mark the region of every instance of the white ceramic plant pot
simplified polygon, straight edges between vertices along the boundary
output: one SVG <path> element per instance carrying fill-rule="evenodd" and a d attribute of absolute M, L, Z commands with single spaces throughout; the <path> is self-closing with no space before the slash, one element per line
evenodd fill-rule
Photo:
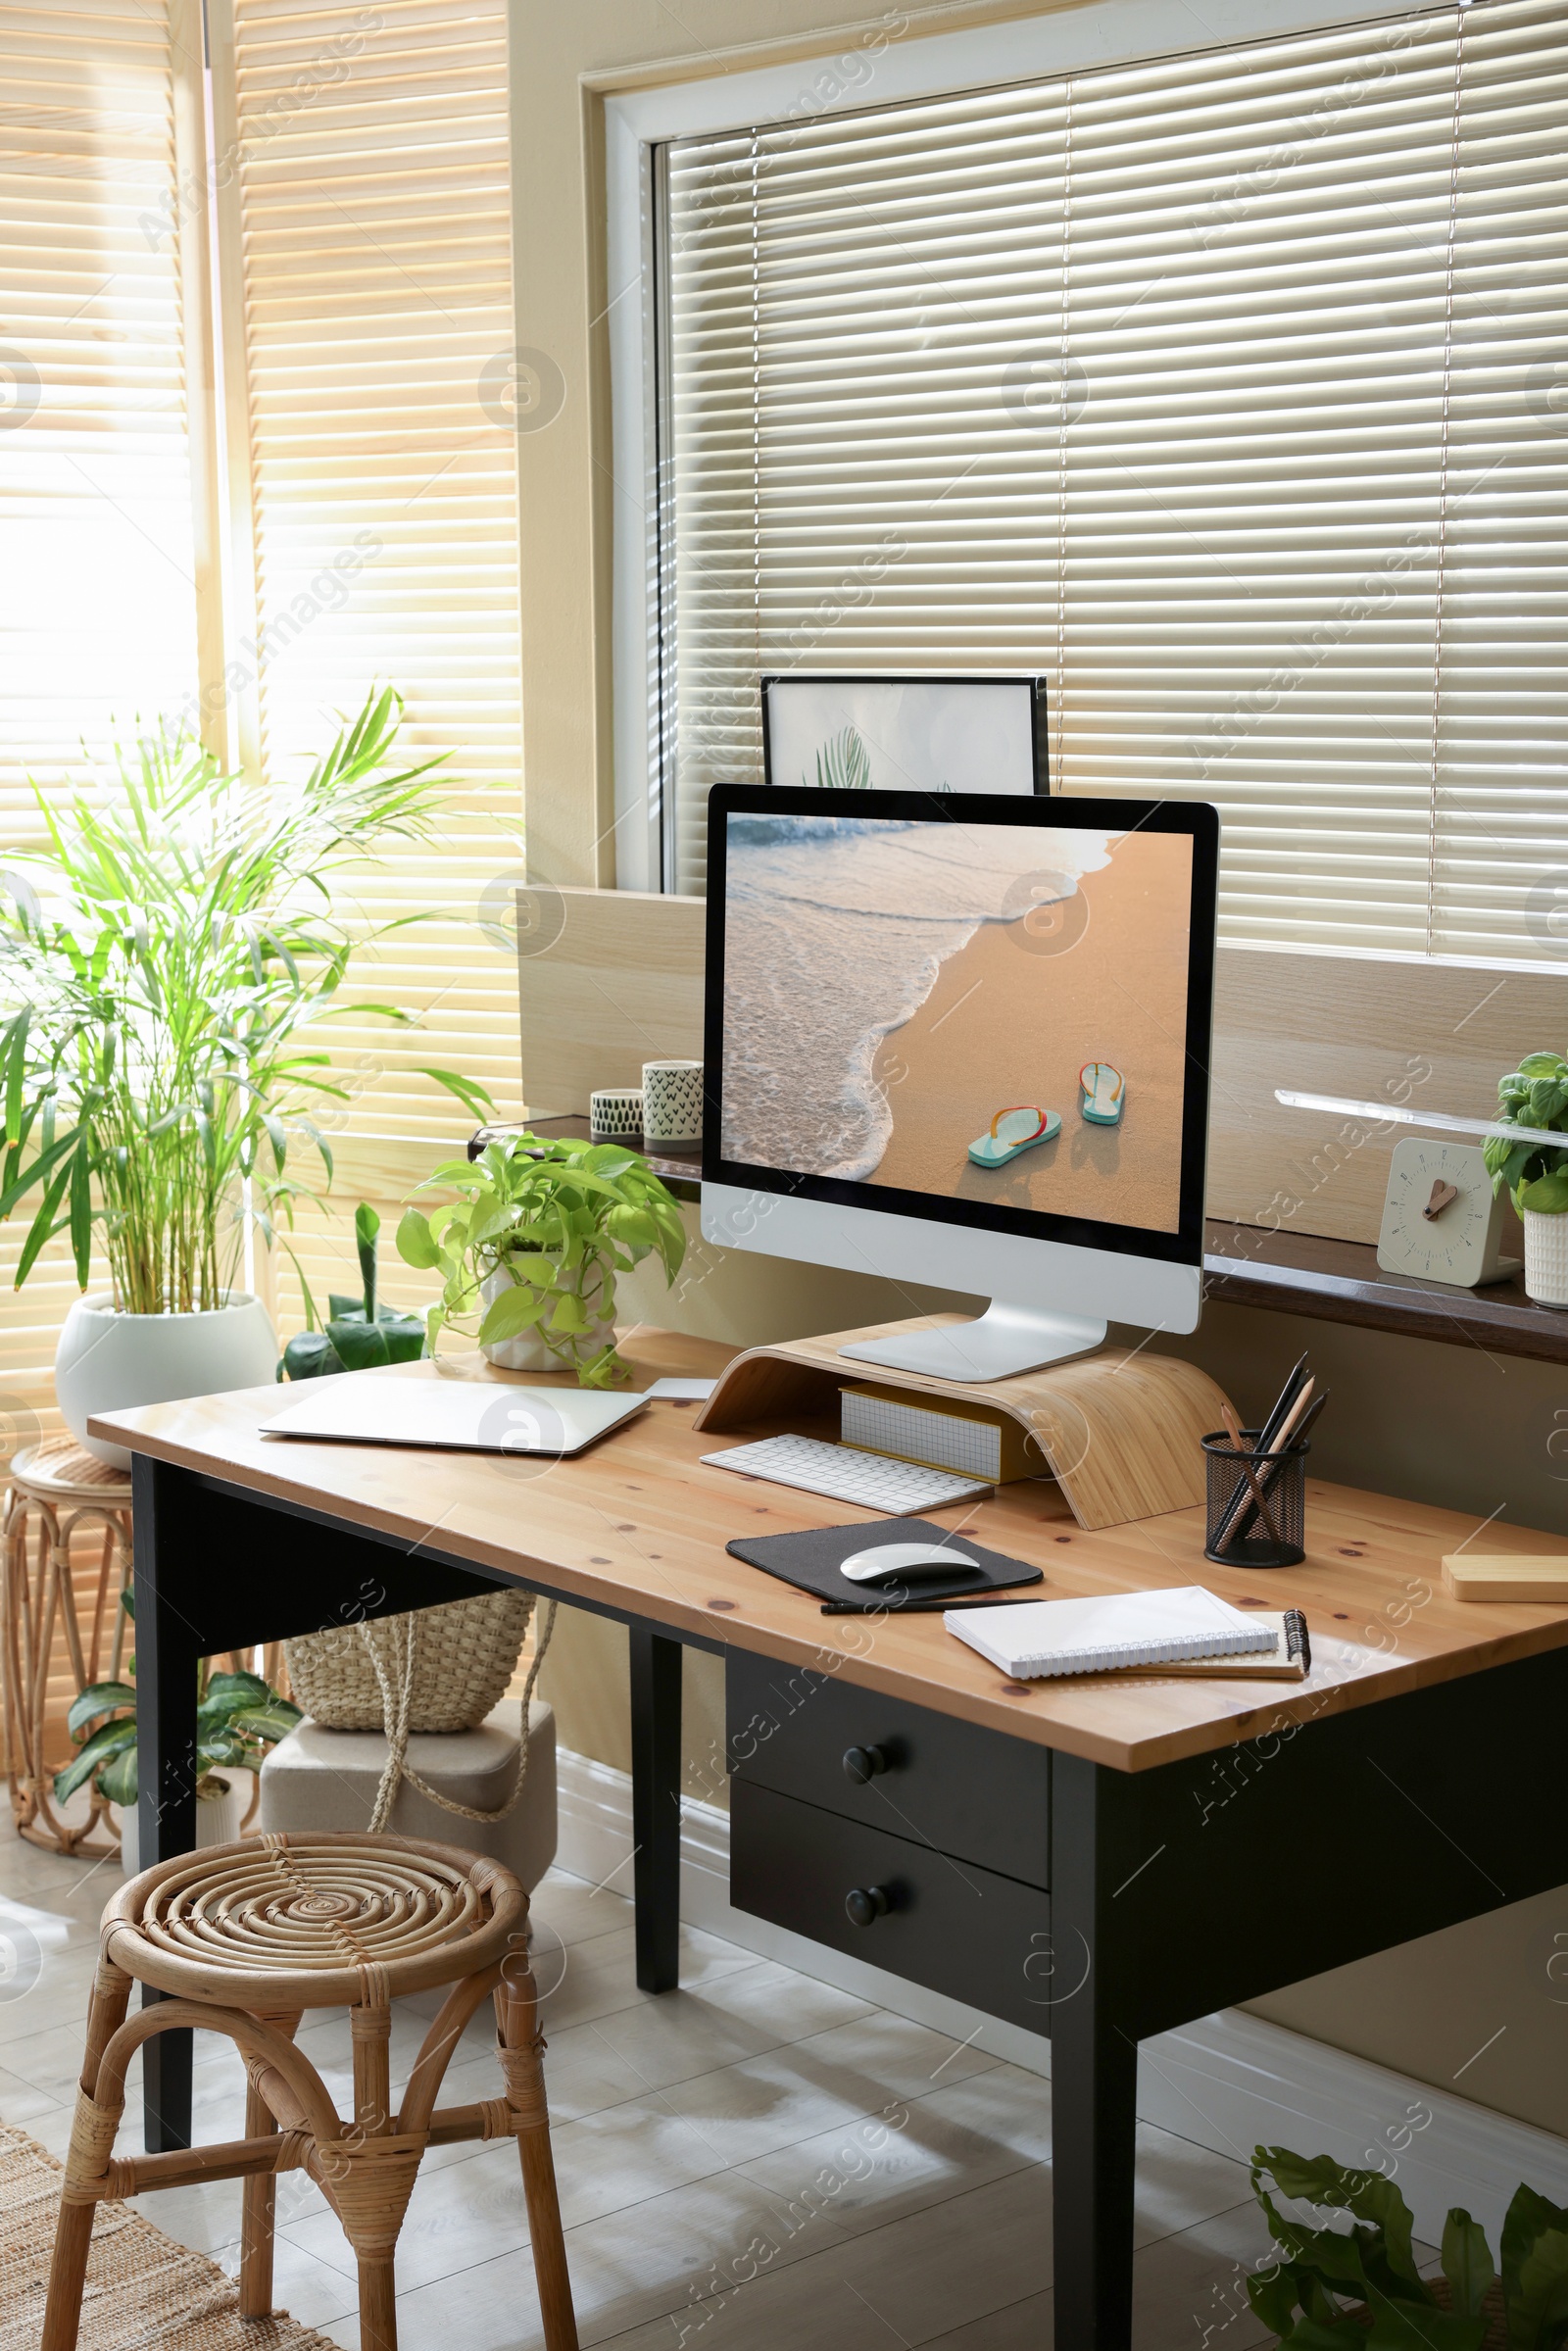
<path fill-rule="evenodd" d="M 121 1312 L 107 1293 L 77 1300 L 70 1309 L 58 1344 L 55 1366 L 56 1395 L 65 1420 L 79 1443 L 100 1459 L 127 1470 L 131 1457 L 126 1449 L 87 1437 L 87 1419 L 102 1412 L 265 1385 L 274 1378 L 278 1351 L 270 1320 L 258 1299 L 248 1294 L 234 1293 L 224 1306 L 203 1312 L 145 1314 Z"/>
<path fill-rule="evenodd" d="M 510 1339 L 483 1345 L 481 1352 L 500 1368 L 522 1371 L 559 1372 L 571 1368 L 571 1357 L 556 1351 L 531 1331 Z M 581 1349 L 580 1359 L 585 1361 L 614 1340 L 613 1319 L 594 1318 L 583 1332 L 577 1335 Z M 502 1267 L 485 1279 L 479 1292 L 485 1306 L 514 1285 L 513 1275 Z"/>
<path fill-rule="evenodd" d="M 206 1782 L 206 1793 L 199 1792 L 196 1810 L 196 1845 L 200 1848 L 235 1841 L 241 1835 L 242 1805 L 237 1786 L 214 1773 Z M 122 1813 L 121 1839 L 122 1867 L 127 1878 L 140 1874 L 138 1807 L 126 1806 Z"/>
<path fill-rule="evenodd" d="M 1526 1208 L 1522 1212 L 1525 1240 L 1525 1287 L 1530 1298 L 1538 1302 L 1568 1308 L 1568 1212 L 1549 1213 Z"/>

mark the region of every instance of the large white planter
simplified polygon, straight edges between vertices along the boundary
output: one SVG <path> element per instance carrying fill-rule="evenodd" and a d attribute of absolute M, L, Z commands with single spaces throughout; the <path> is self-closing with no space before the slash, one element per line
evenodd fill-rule
<path fill-rule="evenodd" d="M 239 1786 L 213 1773 L 207 1783 L 208 1792 L 196 1804 L 196 1845 L 200 1848 L 235 1841 L 240 1836 L 243 1812 Z M 126 1806 L 122 1813 L 121 1839 L 122 1867 L 126 1877 L 135 1877 L 140 1871 L 138 1806 Z M 247 1790 L 251 1785 L 250 1775 L 244 1775 Z"/>
<path fill-rule="evenodd" d="M 531 1331 L 511 1339 L 483 1345 L 481 1352 L 500 1368 L 522 1371 L 560 1372 L 572 1369 L 572 1356 L 555 1351 Z M 580 1359 L 585 1361 L 614 1340 L 614 1321 L 597 1318 L 578 1337 L 582 1351 Z M 500 1268 L 482 1282 L 480 1295 L 485 1306 L 514 1285 L 511 1273 Z"/>
<path fill-rule="evenodd" d="M 100 1459 L 127 1470 L 131 1457 L 124 1448 L 87 1438 L 86 1421 L 95 1414 L 145 1404 L 219 1394 L 268 1383 L 274 1379 L 278 1350 L 270 1318 L 258 1299 L 246 1293 L 233 1294 L 226 1305 L 204 1312 L 138 1314 L 118 1311 L 108 1293 L 77 1300 L 70 1309 L 58 1345 L 55 1367 L 56 1396 L 66 1422 L 78 1441 Z"/>
<path fill-rule="evenodd" d="M 1525 1208 L 1522 1212 L 1525 1238 L 1525 1288 L 1535 1301 L 1568 1308 L 1568 1213 L 1548 1213 Z"/>

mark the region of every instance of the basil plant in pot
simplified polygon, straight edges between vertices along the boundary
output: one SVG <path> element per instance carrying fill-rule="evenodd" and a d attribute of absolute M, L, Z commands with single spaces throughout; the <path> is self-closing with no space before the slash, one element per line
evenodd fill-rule
<path fill-rule="evenodd" d="M 484 1354 L 505 1369 L 575 1372 L 584 1387 L 607 1387 L 629 1375 L 614 1344 L 615 1278 L 654 1253 L 671 1282 L 684 1254 L 685 1237 L 677 1203 L 640 1155 L 619 1145 L 538 1137 L 526 1132 L 488 1144 L 477 1160 L 443 1164 L 420 1188 L 454 1192 L 456 1199 L 428 1214 L 410 1206 L 400 1224 L 396 1244 L 406 1263 L 443 1276 L 442 1298 L 427 1316 L 428 1344 L 433 1351 L 442 1327 L 473 1328 Z"/>
<path fill-rule="evenodd" d="M 85 1436 L 96 1412 L 269 1382 L 277 1351 L 266 1309 L 238 1285 L 248 1228 L 267 1246 L 310 1186 L 296 1181 L 291 1147 L 301 1139 L 330 1183 L 331 1157 L 319 1121 L 344 1095 L 317 1039 L 334 1013 L 408 1018 L 391 1005 L 343 1004 L 340 989 L 359 932 L 334 904 L 334 882 L 391 838 L 418 839 L 435 813 L 434 760 L 401 765 L 393 754 L 403 704 L 389 689 L 370 695 L 298 787 L 271 786 L 229 772 L 178 726 L 121 751 L 104 783 L 39 798 L 45 846 L 12 859 L 0 891 L 0 1084 L 4 1104 L 0 1217 L 26 1203 L 17 1284 L 25 1283 L 50 1240 L 65 1235 L 84 1293 L 96 1244 L 110 1283 L 71 1308 L 57 1348 L 56 1394 L 72 1433 L 103 1459 L 128 1467 L 124 1449 Z M 471 1108 L 470 1091 L 448 1072 L 430 1071 Z"/>
<path fill-rule="evenodd" d="M 1494 1135 L 1484 1143 L 1484 1155 L 1496 1194 L 1507 1188 L 1521 1216 L 1525 1235 L 1525 1284 L 1528 1295 L 1540 1303 L 1568 1307 L 1568 1148 L 1537 1145 L 1522 1137 Z M 1545 1050 L 1525 1055 L 1516 1070 L 1504 1075 L 1498 1083 L 1498 1121 L 1514 1127 L 1568 1134 L 1568 1058 Z"/>

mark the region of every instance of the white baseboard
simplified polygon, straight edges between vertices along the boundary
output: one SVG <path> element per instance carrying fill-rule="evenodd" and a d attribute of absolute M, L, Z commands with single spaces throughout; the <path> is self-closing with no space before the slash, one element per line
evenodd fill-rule
<path fill-rule="evenodd" d="M 1141 2044 L 1138 2109 L 1144 2120 L 1245 2163 L 1259 2142 L 1389 2170 L 1413 2209 L 1420 2236 L 1437 2243 L 1448 2206 L 1461 2204 L 1485 2227 L 1495 2249 L 1504 2208 L 1523 2180 L 1557 2202 L 1568 2202 L 1568 2140 L 1239 2011 L 1227 2010 Z M 1049 2041 L 732 1908 L 728 1898 L 728 1814 L 686 1798 L 682 1824 L 681 1915 L 687 1923 L 1049 2078 Z M 632 1842 L 629 1776 L 568 1750 L 558 1754 L 560 1818 L 557 1865 L 574 1875 L 629 1892 Z"/>

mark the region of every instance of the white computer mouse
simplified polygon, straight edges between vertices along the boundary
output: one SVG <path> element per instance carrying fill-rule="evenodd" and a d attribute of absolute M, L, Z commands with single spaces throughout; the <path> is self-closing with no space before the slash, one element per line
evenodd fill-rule
<path fill-rule="evenodd" d="M 917 1542 L 890 1543 L 857 1552 L 840 1563 L 840 1574 L 857 1583 L 878 1581 L 894 1575 L 929 1576 L 979 1566 L 978 1562 L 945 1544 Z"/>

